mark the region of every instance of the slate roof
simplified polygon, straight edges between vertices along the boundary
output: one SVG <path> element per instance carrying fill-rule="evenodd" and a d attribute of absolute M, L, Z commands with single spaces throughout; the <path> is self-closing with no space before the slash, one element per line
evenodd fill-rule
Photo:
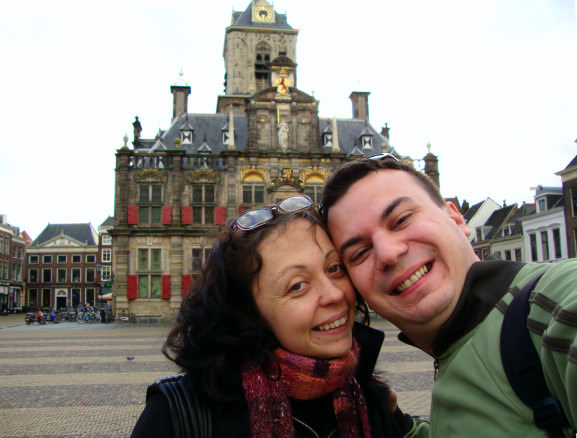
<path fill-rule="evenodd" d="M 97 239 L 95 231 L 90 223 L 81 223 L 79 224 L 49 224 L 32 243 L 32 246 L 40 245 L 56 237 L 62 233 L 67 236 L 82 243 L 86 243 L 89 245 L 97 245 Z"/>
<path fill-rule="evenodd" d="M 513 224 L 513 229 L 512 227 L 511 235 L 520 235 L 523 233 L 522 226 L 522 219 L 529 215 L 534 214 L 535 210 L 535 204 L 527 204 L 525 203 L 521 205 L 507 222 L 507 224 Z"/>
<path fill-rule="evenodd" d="M 565 170 L 570 168 L 574 166 L 577 166 L 577 154 L 570 163 L 566 166 Z"/>
<path fill-rule="evenodd" d="M 99 226 L 113 226 L 114 224 L 114 217 L 110 216 Z"/>
<path fill-rule="evenodd" d="M 159 136 L 153 140 L 140 140 L 140 145 L 136 150 L 147 150 L 151 152 L 156 150 L 175 149 L 174 140 L 180 138 L 181 130 L 194 129 L 194 138 L 192 144 L 181 144 L 181 149 L 190 154 L 196 154 L 203 148 L 209 147 L 212 154 L 216 155 L 227 149 L 228 145 L 223 143 L 223 131 L 228 130 L 229 122 L 229 114 L 219 113 L 215 114 L 183 114 L 175 120 L 167 131 L 160 131 Z M 359 154 L 370 155 L 391 151 L 387 139 L 366 122 L 360 119 L 337 119 L 338 140 L 341 151 L 346 154 Z M 235 148 L 240 151 L 244 150 L 248 143 L 248 122 L 246 113 L 234 113 Z M 330 132 L 332 128 L 333 118 L 319 118 L 319 130 L 316 144 L 311 147 L 322 151 L 322 136 L 324 132 Z M 369 134 L 373 136 L 373 149 L 360 151 L 361 143 L 360 139 L 362 134 Z"/>
<path fill-rule="evenodd" d="M 512 210 L 516 208 L 516 204 L 504 207 L 493 212 L 489 218 L 483 226 L 491 227 L 490 233 L 486 236 L 485 240 L 489 240 L 495 238 L 497 233 L 500 228 L 505 222 L 510 214 L 511 214 Z"/>
<path fill-rule="evenodd" d="M 482 201 L 470 207 L 464 214 L 464 218 L 467 223 L 473 218 L 477 211 L 478 211 L 485 201 Z"/>

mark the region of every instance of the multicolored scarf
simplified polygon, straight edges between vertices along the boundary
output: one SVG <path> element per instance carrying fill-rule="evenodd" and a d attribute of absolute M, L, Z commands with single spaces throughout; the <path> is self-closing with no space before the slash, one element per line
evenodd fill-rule
<path fill-rule="evenodd" d="M 365 398 L 355 376 L 359 353 L 359 346 L 355 340 L 352 349 L 343 357 L 330 360 L 309 358 L 291 353 L 279 348 L 275 353 L 279 368 L 273 360 L 269 369 L 277 371 L 266 372 L 254 363 L 248 362 L 243 365 L 243 385 L 249 410 L 252 437 L 268 437 L 291 438 L 295 436 L 289 399 L 308 400 L 317 398 L 333 393 L 333 406 L 341 438 L 370 438 L 370 428 Z M 277 373 L 280 366 L 280 377 Z"/>

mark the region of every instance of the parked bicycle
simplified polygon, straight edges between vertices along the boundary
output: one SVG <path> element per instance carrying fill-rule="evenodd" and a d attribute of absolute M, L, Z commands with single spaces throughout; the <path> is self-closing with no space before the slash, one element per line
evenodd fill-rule
<path fill-rule="evenodd" d="M 101 318 L 100 312 L 92 307 L 87 307 L 77 313 L 76 319 L 78 323 L 93 323 L 100 322 Z"/>

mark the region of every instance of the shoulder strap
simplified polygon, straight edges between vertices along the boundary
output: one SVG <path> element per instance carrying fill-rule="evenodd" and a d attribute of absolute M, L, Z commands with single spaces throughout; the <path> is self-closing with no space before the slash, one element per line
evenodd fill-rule
<path fill-rule="evenodd" d="M 539 356 L 531 339 L 527 324 L 527 319 L 529 311 L 529 294 L 541 277 L 541 274 L 523 287 L 516 295 L 506 310 L 501 330 L 500 341 L 501 356 L 506 375 L 513 389 L 519 398 L 533 410 L 534 421 L 539 428 L 546 430 L 549 438 L 562 437 L 562 428 L 567 427 L 568 423 L 558 400 L 552 396 L 546 384 Z"/>
<path fill-rule="evenodd" d="M 147 402 L 154 392 L 159 391 L 165 396 L 169 404 L 174 432 L 174 436 L 180 438 L 212 438 L 212 413 L 207 403 L 200 399 L 185 383 L 185 375 L 177 375 L 159 379 L 153 384 L 148 387 L 146 398 Z"/>

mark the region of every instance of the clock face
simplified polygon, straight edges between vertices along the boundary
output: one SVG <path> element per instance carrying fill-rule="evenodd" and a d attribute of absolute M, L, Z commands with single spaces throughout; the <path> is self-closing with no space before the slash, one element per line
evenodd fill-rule
<path fill-rule="evenodd" d="M 262 22 L 273 22 L 274 20 L 272 9 L 266 6 L 256 6 L 254 12 L 254 17 L 257 21 Z"/>

